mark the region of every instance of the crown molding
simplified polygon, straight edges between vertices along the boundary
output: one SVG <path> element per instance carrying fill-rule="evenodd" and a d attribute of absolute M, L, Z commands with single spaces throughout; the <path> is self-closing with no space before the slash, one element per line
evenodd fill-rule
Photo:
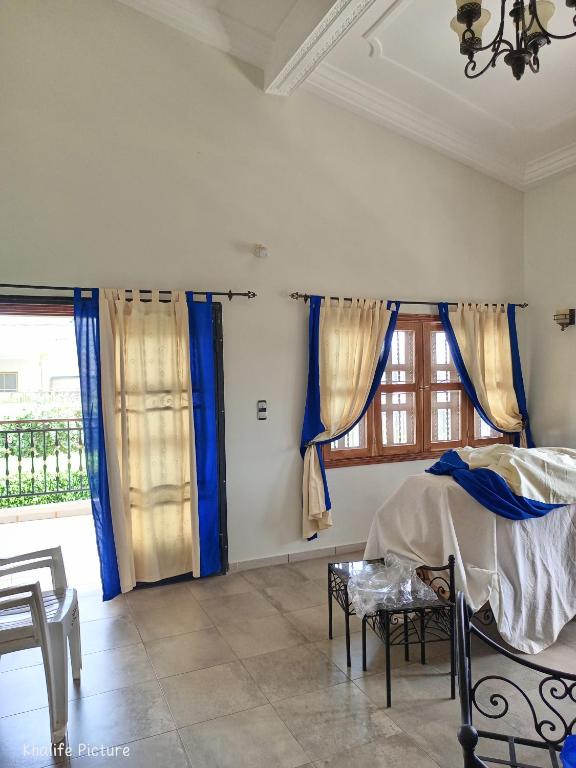
<path fill-rule="evenodd" d="M 531 187 L 549 178 L 576 168 L 576 142 L 562 148 L 546 154 L 527 163 L 526 165 L 524 179 L 525 187 Z"/>
<path fill-rule="evenodd" d="M 274 41 L 267 35 L 213 9 L 207 8 L 197 0 L 118 0 L 123 4 L 135 10 L 143 13 L 180 31 L 233 56 L 263 69 L 272 54 Z"/>
<path fill-rule="evenodd" d="M 434 149 L 477 170 L 518 189 L 524 189 L 524 169 L 521 163 L 511 163 L 509 158 L 498 155 L 488 149 L 479 148 L 477 141 L 455 130 L 447 124 L 431 117 L 417 108 L 357 79 L 330 65 L 324 63 L 309 76 L 304 87 L 309 90 L 389 128 L 404 136 Z"/>
<path fill-rule="evenodd" d="M 268 83 L 266 87 L 266 93 L 285 96 L 290 95 L 302 82 L 306 80 L 329 52 L 346 34 L 349 30 L 373 4 L 376 0 L 337 0 L 331 8 L 278 72 Z"/>

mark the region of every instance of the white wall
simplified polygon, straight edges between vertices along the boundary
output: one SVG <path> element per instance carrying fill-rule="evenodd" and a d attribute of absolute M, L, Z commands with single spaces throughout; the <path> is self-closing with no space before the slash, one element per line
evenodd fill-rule
<path fill-rule="evenodd" d="M 547 182 L 525 195 L 525 282 L 527 299 L 530 303 L 529 320 L 529 356 L 528 362 L 531 417 L 537 443 L 546 445 L 576 447 L 576 329 L 570 328 L 564 332 L 552 321 L 556 308 L 576 307 L 576 172 Z"/>
<path fill-rule="evenodd" d="M 264 95 L 260 88 L 261 73 L 110 0 L 5 0 L 0 7 L 1 144 L 0 247 L 3 280 L 110 286 L 255 289 L 260 296 L 252 302 L 238 300 L 224 307 L 230 560 L 241 560 L 364 540 L 375 509 L 406 475 L 423 470 L 422 462 L 330 470 L 335 526 L 314 546 L 300 540 L 301 461 L 297 449 L 304 402 L 306 349 L 306 309 L 287 297 L 292 290 L 385 297 L 518 299 L 522 288 L 522 194 L 303 91 L 286 100 Z M 272 254 L 266 262 L 252 257 L 252 243 L 264 242 Z M 256 422 L 256 400 L 269 400 L 269 421 Z"/>

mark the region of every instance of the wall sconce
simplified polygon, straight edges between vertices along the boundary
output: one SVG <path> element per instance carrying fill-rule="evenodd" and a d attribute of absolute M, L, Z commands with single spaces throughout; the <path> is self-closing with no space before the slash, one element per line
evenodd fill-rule
<path fill-rule="evenodd" d="M 576 325 L 576 309 L 558 309 L 554 316 L 554 321 L 560 326 L 562 331 L 566 330 L 570 326 Z"/>

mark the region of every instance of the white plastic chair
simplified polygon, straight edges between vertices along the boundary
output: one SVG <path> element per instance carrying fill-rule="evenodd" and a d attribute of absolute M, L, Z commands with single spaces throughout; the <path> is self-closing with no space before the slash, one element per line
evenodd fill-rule
<path fill-rule="evenodd" d="M 73 679 L 80 680 L 82 662 L 81 654 L 79 610 L 76 589 L 68 588 L 61 549 L 58 547 L 8 558 L 0 559 L 0 578 L 22 572 L 49 567 L 51 571 L 53 590 L 42 592 L 39 582 L 0 588 L 0 657 L 7 653 L 37 647 L 41 648 L 46 678 L 49 706 L 52 744 L 57 745 L 65 741 L 68 718 L 68 643 L 70 648 Z"/>

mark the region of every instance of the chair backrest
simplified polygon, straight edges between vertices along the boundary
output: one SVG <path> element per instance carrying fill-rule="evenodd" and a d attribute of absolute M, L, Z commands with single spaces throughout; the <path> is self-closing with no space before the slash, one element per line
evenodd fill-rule
<path fill-rule="evenodd" d="M 53 587 L 55 591 L 63 590 L 67 588 L 67 582 L 61 547 L 57 547 L 4 558 L 0 558 L 0 578 L 22 572 L 44 568 L 50 568 Z"/>
<path fill-rule="evenodd" d="M 48 635 L 47 622 L 41 588 L 39 582 L 7 587 L 0 589 L 0 655 L 22 648 L 41 645 L 48 649 Z"/>
<path fill-rule="evenodd" d="M 476 711 L 496 722 L 500 720 L 505 728 L 507 721 L 503 720 L 507 715 L 518 715 L 527 727 L 526 734 L 519 735 L 515 733 L 508 734 L 516 744 L 533 744 L 551 752 L 558 750 L 568 736 L 576 730 L 576 674 L 562 672 L 534 663 L 507 650 L 482 632 L 471 620 L 472 613 L 466 603 L 462 592 L 457 594 L 456 609 L 456 624 L 461 723 L 459 739 L 464 751 L 466 767 L 485 765 L 474 754 L 479 736 L 473 724 L 473 713 Z M 517 675 L 514 667 L 504 676 L 496 664 L 494 674 L 485 674 L 473 683 L 470 643 L 471 634 L 475 636 L 499 654 L 514 662 L 517 667 Z M 502 734 L 479 731 L 482 737 L 500 739 Z"/>

